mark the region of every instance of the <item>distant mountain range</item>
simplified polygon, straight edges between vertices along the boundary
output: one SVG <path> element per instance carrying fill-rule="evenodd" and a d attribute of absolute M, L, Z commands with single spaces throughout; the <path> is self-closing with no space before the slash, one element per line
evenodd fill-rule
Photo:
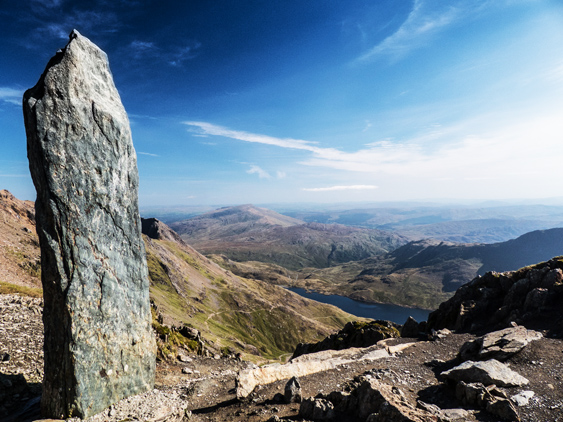
<path fill-rule="evenodd" d="M 407 238 L 389 232 L 334 224 L 308 223 L 261 208 L 246 205 L 217 210 L 171 225 L 180 233 L 183 239 L 234 273 L 274 283 L 302 287 L 324 293 L 345 295 L 362 301 L 391 303 L 431 309 L 450 297 L 457 288 L 477 275 L 491 270 L 502 271 L 513 270 L 563 254 L 563 228 L 534 231 L 508 241 L 489 244 L 459 243 L 430 239 L 407 242 Z M 455 224 L 463 237 L 464 222 L 449 222 L 450 227 Z"/>
<path fill-rule="evenodd" d="M 276 264 L 292 270 L 310 267 L 322 268 L 346 262 L 360 260 L 368 257 L 385 253 L 407 243 L 408 239 L 396 234 L 379 230 L 352 227 L 336 224 L 307 223 L 269 210 L 248 205 L 224 208 L 169 225 L 187 242 L 203 254 L 222 254 L 235 261 L 258 261 Z"/>
<path fill-rule="evenodd" d="M 390 231 L 407 237 L 411 240 L 419 240 L 428 238 L 463 243 L 494 243 L 509 240 L 531 231 L 563 227 L 563 207 L 559 206 L 537 205 L 464 207 L 460 206 L 425 206 L 421 205 L 405 206 L 325 211 L 300 211 L 291 210 L 283 211 L 284 214 L 307 222 L 334 223 Z"/>

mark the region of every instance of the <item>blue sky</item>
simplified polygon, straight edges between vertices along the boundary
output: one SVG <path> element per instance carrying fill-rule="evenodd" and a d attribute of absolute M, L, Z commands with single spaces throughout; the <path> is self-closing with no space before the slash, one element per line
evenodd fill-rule
<path fill-rule="evenodd" d="M 261 203 L 497 199 L 549 198 L 563 196 L 563 1 L 533 0 L 420 0 L 338 1 L 334 0 L 236 1 L 37 0 L 1 1 L 0 12 L 0 186 L 25 199 L 36 198 L 27 165 L 25 134 L 20 102 L 23 91 L 36 83 L 49 58 L 66 43 L 73 27 L 106 51 L 120 96 L 130 117 L 141 181 L 140 206 Z"/>

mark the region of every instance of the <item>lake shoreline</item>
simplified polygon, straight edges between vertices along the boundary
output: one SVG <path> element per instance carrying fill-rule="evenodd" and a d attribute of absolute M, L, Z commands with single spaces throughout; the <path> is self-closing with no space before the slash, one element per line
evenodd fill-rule
<path fill-rule="evenodd" d="M 419 308 L 390 304 L 367 302 L 354 299 L 344 296 L 329 294 L 329 295 L 299 287 L 280 286 L 303 297 L 323 303 L 335 306 L 346 312 L 358 317 L 371 319 L 388 320 L 403 325 L 410 315 L 419 322 L 426 321 L 431 310 Z"/>

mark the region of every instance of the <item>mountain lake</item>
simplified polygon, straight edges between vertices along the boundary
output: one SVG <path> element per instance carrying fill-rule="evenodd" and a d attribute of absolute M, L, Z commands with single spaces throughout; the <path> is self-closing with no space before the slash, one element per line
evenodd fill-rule
<path fill-rule="evenodd" d="M 410 315 L 418 322 L 426 321 L 431 311 L 417 308 L 402 307 L 397 305 L 368 303 L 358 301 L 345 297 L 337 295 L 326 295 L 309 291 L 303 288 L 285 287 L 289 290 L 300 295 L 300 296 L 320 302 L 333 305 L 353 315 L 366 318 L 391 321 L 403 325 Z"/>

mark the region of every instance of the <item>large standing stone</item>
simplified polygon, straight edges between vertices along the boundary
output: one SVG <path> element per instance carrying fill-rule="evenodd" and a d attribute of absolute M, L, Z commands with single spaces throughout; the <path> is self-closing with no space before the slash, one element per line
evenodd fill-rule
<path fill-rule="evenodd" d="M 68 45 L 51 59 L 38 83 L 24 94 L 23 104 L 31 174 L 37 191 L 36 211 L 37 229 L 40 240 L 44 297 L 45 353 L 45 371 L 41 406 L 44 415 L 52 417 L 87 416 L 97 413 L 122 398 L 151 389 L 154 383 L 155 359 L 155 343 L 151 328 L 148 276 L 138 208 L 138 174 L 128 119 L 113 81 L 106 54 L 86 38 L 73 30 Z"/>

